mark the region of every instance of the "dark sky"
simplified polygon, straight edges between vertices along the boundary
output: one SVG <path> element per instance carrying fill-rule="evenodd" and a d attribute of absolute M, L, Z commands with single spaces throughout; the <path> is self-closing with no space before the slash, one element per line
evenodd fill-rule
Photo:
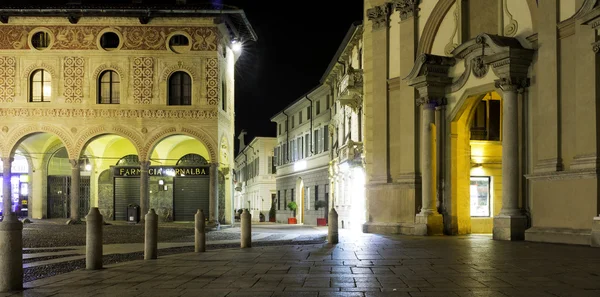
<path fill-rule="evenodd" d="M 258 41 L 245 44 L 243 52 L 236 65 L 236 84 L 235 88 L 236 98 L 236 137 L 243 128 L 248 132 L 247 143 L 255 136 L 275 136 L 275 124 L 270 122 L 270 118 L 318 84 L 348 30 L 353 22 L 362 20 L 363 0 L 324 0 L 316 2 L 255 0 L 213 0 L 213 3 L 231 5 L 244 9 L 249 20 L 258 36 Z M 0 0 L 0 4 L 66 4 L 69 0 Z M 82 0 L 82 4 L 101 3 L 131 3 L 131 1 L 109 0 Z M 142 3 L 159 3 L 163 5 L 176 2 L 173 0 L 143 0 Z M 188 0 L 188 4 L 206 3 L 207 1 Z"/>

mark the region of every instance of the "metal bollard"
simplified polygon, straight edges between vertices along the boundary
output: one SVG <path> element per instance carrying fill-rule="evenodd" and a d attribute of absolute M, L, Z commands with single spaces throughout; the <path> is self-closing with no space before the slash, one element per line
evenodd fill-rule
<path fill-rule="evenodd" d="M 336 244 L 339 242 L 338 227 L 338 214 L 334 207 L 332 208 L 329 213 L 328 218 L 328 242 L 331 244 Z"/>
<path fill-rule="evenodd" d="M 205 252 L 206 250 L 206 245 L 205 222 L 205 216 L 202 210 L 198 209 L 197 213 L 195 215 L 195 251 L 196 253 L 201 252 Z"/>
<path fill-rule="evenodd" d="M 95 270 L 102 269 L 103 245 L 103 217 L 100 213 L 98 207 L 92 207 L 86 217 L 86 269 L 91 270 Z"/>
<path fill-rule="evenodd" d="M 244 209 L 241 215 L 241 248 L 250 248 L 251 246 L 251 215 L 248 211 L 247 209 Z"/>
<path fill-rule="evenodd" d="M 21 290 L 23 286 L 22 237 L 23 224 L 19 221 L 14 213 L 10 213 L 9 215 L 5 216 L 3 220 L 0 224 L 0 292 L 5 292 L 17 290 Z"/>
<path fill-rule="evenodd" d="M 158 221 L 158 217 L 154 209 L 150 209 L 145 216 L 145 239 L 144 256 L 144 260 L 157 259 L 157 243 Z"/>

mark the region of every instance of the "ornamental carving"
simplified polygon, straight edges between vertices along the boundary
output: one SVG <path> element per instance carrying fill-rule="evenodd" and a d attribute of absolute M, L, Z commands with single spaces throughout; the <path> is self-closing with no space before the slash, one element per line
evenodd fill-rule
<path fill-rule="evenodd" d="M 174 32 L 186 32 L 192 37 L 191 44 L 191 51 L 216 51 L 219 38 L 219 35 L 216 27 L 188 27 L 134 26 L 113 27 L 122 34 L 124 38 L 122 50 L 166 50 L 167 36 Z M 97 40 L 101 31 L 107 28 L 106 26 L 48 26 L 47 29 L 50 30 L 55 38 L 52 45 L 52 49 L 71 50 L 93 50 L 98 49 Z M 37 27 L 33 26 L 0 26 L 0 49 L 29 49 L 28 41 L 28 37 L 31 31 Z"/>
<path fill-rule="evenodd" d="M 66 103 L 81 103 L 83 96 L 84 65 L 85 63 L 84 58 L 80 57 L 64 57 L 64 95 Z"/>
<path fill-rule="evenodd" d="M 4 56 L 0 56 L 0 102 L 13 102 L 15 94 L 15 87 L 16 65 L 16 59 L 13 57 Z"/>
<path fill-rule="evenodd" d="M 122 77 L 126 77 L 125 71 L 122 67 L 115 64 L 103 64 L 99 66 L 98 66 L 94 72 L 92 77 L 98 79 L 101 73 L 105 71 L 106 70 L 112 70 L 116 71 L 119 76 Z"/>
<path fill-rule="evenodd" d="M 472 71 L 475 77 L 480 78 L 484 77 L 487 73 L 489 68 L 487 64 L 484 61 L 482 56 L 478 56 L 473 59 L 471 63 Z"/>
<path fill-rule="evenodd" d="M 407 19 L 411 17 L 417 16 L 419 10 L 418 5 L 420 0 L 394 0 L 393 5 L 395 10 L 399 12 L 400 14 L 400 18 L 402 21 Z"/>
<path fill-rule="evenodd" d="M 169 76 L 174 72 L 181 70 L 184 70 L 189 73 L 193 81 L 195 81 L 199 80 L 196 69 L 200 68 L 199 67 L 198 65 L 186 63 L 180 61 L 176 64 L 171 65 L 165 68 L 162 73 L 161 78 L 162 81 L 166 81 Z"/>
<path fill-rule="evenodd" d="M 207 100 L 209 105 L 218 105 L 218 76 L 219 72 L 218 65 L 218 58 L 207 58 L 206 74 L 207 80 L 206 78 L 207 86 Z"/>
<path fill-rule="evenodd" d="M 153 58 L 149 57 L 138 57 L 134 59 L 132 64 L 133 82 L 133 90 L 134 88 L 133 96 L 135 104 L 150 104 L 152 97 L 153 82 L 154 68 L 154 62 Z"/>
<path fill-rule="evenodd" d="M 42 117 L 63 118 L 95 118 L 118 119 L 126 118 L 141 119 L 158 119 L 162 118 L 177 119 L 198 119 L 202 120 L 209 119 L 217 119 L 218 115 L 218 111 L 213 108 L 200 110 L 180 109 L 159 110 L 139 109 L 132 110 L 128 109 L 94 109 L 80 108 L 66 109 L 52 108 L 48 109 L 36 108 L 0 108 L 0 117 L 33 117 L 38 118 Z"/>
<path fill-rule="evenodd" d="M 52 77 L 57 77 L 57 73 L 54 67 L 46 63 L 42 62 L 41 64 L 34 64 L 30 65 L 27 67 L 25 69 L 22 73 L 22 78 L 24 79 L 28 79 L 31 74 L 36 70 L 41 69 L 43 69 L 49 72 Z"/>
<path fill-rule="evenodd" d="M 519 89 L 527 88 L 529 85 L 529 78 L 525 77 L 504 77 L 497 80 L 495 80 L 495 87 L 503 90 L 504 91 L 515 91 Z"/>
<path fill-rule="evenodd" d="M 368 20 L 372 21 L 372 26 L 373 30 L 378 30 L 383 28 L 387 28 L 389 24 L 390 8 L 390 3 L 385 3 L 385 4 L 371 8 L 367 10 L 367 14 Z"/>

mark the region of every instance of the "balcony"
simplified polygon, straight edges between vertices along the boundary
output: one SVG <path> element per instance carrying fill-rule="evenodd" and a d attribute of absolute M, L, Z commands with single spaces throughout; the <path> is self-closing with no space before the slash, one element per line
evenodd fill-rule
<path fill-rule="evenodd" d="M 339 151 L 339 156 L 338 154 L 340 164 L 345 162 L 361 164 L 362 163 L 363 143 L 359 142 L 355 142 L 350 139 L 347 143 L 340 147 Z"/>
<path fill-rule="evenodd" d="M 342 79 L 339 86 L 339 98 L 340 104 L 348 106 L 355 110 L 359 108 L 362 103 L 363 81 L 363 71 L 350 68 L 346 75 Z"/>

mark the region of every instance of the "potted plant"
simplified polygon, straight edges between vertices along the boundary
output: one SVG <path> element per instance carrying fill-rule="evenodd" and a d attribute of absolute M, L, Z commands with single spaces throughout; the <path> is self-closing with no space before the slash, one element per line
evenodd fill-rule
<path fill-rule="evenodd" d="M 292 201 L 288 203 L 287 207 L 291 210 L 293 211 L 293 216 L 292 218 L 288 218 L 288 224 L 297 224 L 296 213 L 297 206 L 296 202 Z"/>
<path fill-rule="evenodd" d="M 317 226 L 326 226 L 327 224 L 327 211 L 328 203 L 324 200 L 318 200 L 315 205 L 317 209 L 322 208 L 324 209 L 323 216 L 322 218 L 317 218 Z"/>

